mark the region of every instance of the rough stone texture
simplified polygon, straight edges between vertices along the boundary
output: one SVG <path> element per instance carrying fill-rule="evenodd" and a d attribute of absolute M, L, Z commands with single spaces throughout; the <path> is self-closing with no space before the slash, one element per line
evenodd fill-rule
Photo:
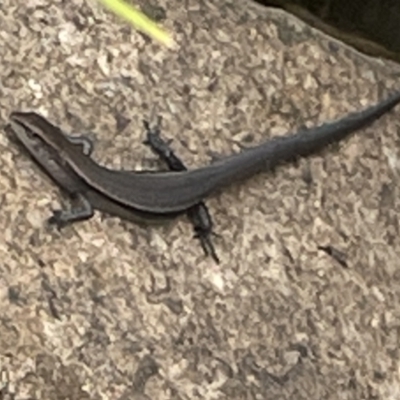
<path fill-rule="evenodd" d="M 0 195 L 2 228 L 0 234 L 0 399 L 40 399 L 390 399 L 400 399 L 399 329 L 400 325 L 399 216 L 399 108 L 369 128 L 325 153 L 236 185 L 208 201 L 219 235 L 215 245 L 222 261 L 220 267 L 204 257 L 185 218 L 164 227 L 146 229 L 98 214 L 91 220 L 57 232 L 44 224 L 52 209 L 66 200 L 25 154 L 3 134 L 0 138 Z M 164 136 L 173 139 L 173 146 L 190 167 L 209 163 L 212 151 L 225 154 L 240 150 L 239 141 L 251 146 L 271 137 L 340 117 L 378 101 L 399 86 L 399 66 L 363 57 L 282 12 L 250 8 L 247 3 L 224 0 L 156 2 L 167 10 L 164 26 L 172 30 L 180 48 L 172 52 L 145 38 L 92 2 L 80 0 L 2 0 L 0 7 L 0 118 L 3 125 L 12 109 L 35 110 L 70 132 L 90 131 L 96 135 L 95 159 L 111 167 L 157 168 L 155 157 L 143 145 L 142 117 L 148 117 L 154 107 L 163 117 Z M 340 257 L 318 250 L 319 246 L 332 246 Z"/>

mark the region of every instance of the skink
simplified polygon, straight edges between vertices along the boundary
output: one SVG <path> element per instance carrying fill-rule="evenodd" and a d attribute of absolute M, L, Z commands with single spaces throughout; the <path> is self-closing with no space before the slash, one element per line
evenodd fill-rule
<path fill-rule="evenodd" d="M 72 194 L 78 194 L 95 208 L 133 221 L 132 214 L 147 222 L 157 221 L 161 218 L 173 218 L 201 201 L 208 196 L 232 183 L 248 178 L 257 173 L 273 169 L 279 164 L 310 155 L 322 149 L 328 145 L 346 138 L 349 134 L 368 125 L 390 110 L 400 102 L 400 91 L 385 100 L 360 112 L 355 112 L 340 120 L 324 124 L 316 128 L 299 130 L 295 135 L 276 138 L 201 168 L 178 172 L 152 172 L 113 170 L 100 165 L 82 151 L 82 146 L 73 142 L 57 127 L 38 114 L 31 112 L 13 112 L 10 116 L 10 125 L 16 136 L 33 156 L 62 187 Z M 50 158 L 65 177 L 57 180 L 57 174 L 49 170 L 48 162 L 42 159 L 41 152 L 47 153 L 45 158 Z"/>

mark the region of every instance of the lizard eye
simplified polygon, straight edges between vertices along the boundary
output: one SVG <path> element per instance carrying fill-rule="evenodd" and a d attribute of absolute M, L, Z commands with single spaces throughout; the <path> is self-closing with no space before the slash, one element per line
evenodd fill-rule
<path fill-rule="evenodd" d="M 34 131 L 30 129 L 26 129 L 26 134 L 29 138 L 34 139 L 40 139 L 40 136 Z"/>

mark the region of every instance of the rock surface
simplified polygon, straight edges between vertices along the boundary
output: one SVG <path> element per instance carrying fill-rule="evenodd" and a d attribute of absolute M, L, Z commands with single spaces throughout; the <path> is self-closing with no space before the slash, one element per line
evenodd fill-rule
<path fill-rule="evenodd" d="M 207 202 L 221 238 L 215 241 L 221 260 L 219 267 L 204 257 L 184 217 L 166 227 L 145 229 L 98 213 L 93 219 L 58 232 L 45 225 L 51 209 L 58 207 L 66 200 L 25 154 L 2 133 L 0 137 L 0 195 L 2 228 L 0 232 L 0 395 L 1 399 L 156 399 L 394 399 L 400 397 L 399 330 L 400 323 L 399 218 L 399 148 L 400 108 L 333 149 L 230 188 Z M 92 1 L 30 0 L 23 3 L 5 0 L 0 3 L 0 120 L 3 125 L 12 110 L 35 110 L 70 132 L 94 132 L 96 139 L 95 160 L 114 168 L 159 168 L 151 152 L 143 146 L 142 118 L 148 117 L 154 108 L 163 116 L 163 136 L 172 139 L 174 148 L 190 168 L 210 162 L 212 151 L 226 155 L 241 149 L 238 143 L 251 146 L 271 137 L 341 117 L 378 101 L 399 87 L 399 66 L 362 56 L 286 14 L 227 0 L 158 1 L 166 11 L 164 26 L 173 31 L 180 49 L 171 52 L 142 36 Z"/>

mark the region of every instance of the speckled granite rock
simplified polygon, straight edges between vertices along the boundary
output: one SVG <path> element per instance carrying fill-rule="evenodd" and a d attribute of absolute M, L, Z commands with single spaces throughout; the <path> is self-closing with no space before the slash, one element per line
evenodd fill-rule
<path fill-rule="evenodd" d="M 220 238 L 215 242 L 222 261 L 218 267 L 204 257 L 185 218 L 166 227 L 144 229 L 98 213 L 92 220 L 57 232 L 44 224 L 52 209 L 64 201 L 57 190 L 16 145 L 0 134 L 0 191 L 2 228 L 0 234 L 0 398 L 5 399 L 191 399 L 394 399 L 400 396 L 399 360 L 400 290 L 399 255 L 399 109 L 331 151 L 263 175 L 228 190 L 208 201 Z M 174 31 L 179 50 L 170 52 L 143 37 L 90 1 L 30 0 L 23 3 L 5 0 L 0 3 L 0 118 L 3 125 L 12 109 L 37 110 L 70 132 L 93 131 L 97 141 L 94 158 L 111 167 L 157 168 L 153 156 L 143 145 L 142 117 L 148 117 L 154 106 L 163 117 L 164 136 L 173 139 L 173 146 L 190 167 L 210 162 L 212 151 L 226 154 L 240 150 L 238 141 L 250 145 L 305 125 L 312 126 L 373 104 L 399 86 L 400 67 L 363 57 L 280 12 L 250 8 L 244 2 L 218 1 L 157 2 L 167 10 L 165 26 Z M 330 246 L 346 256 L 342 264 L 317 247 Z"/>

